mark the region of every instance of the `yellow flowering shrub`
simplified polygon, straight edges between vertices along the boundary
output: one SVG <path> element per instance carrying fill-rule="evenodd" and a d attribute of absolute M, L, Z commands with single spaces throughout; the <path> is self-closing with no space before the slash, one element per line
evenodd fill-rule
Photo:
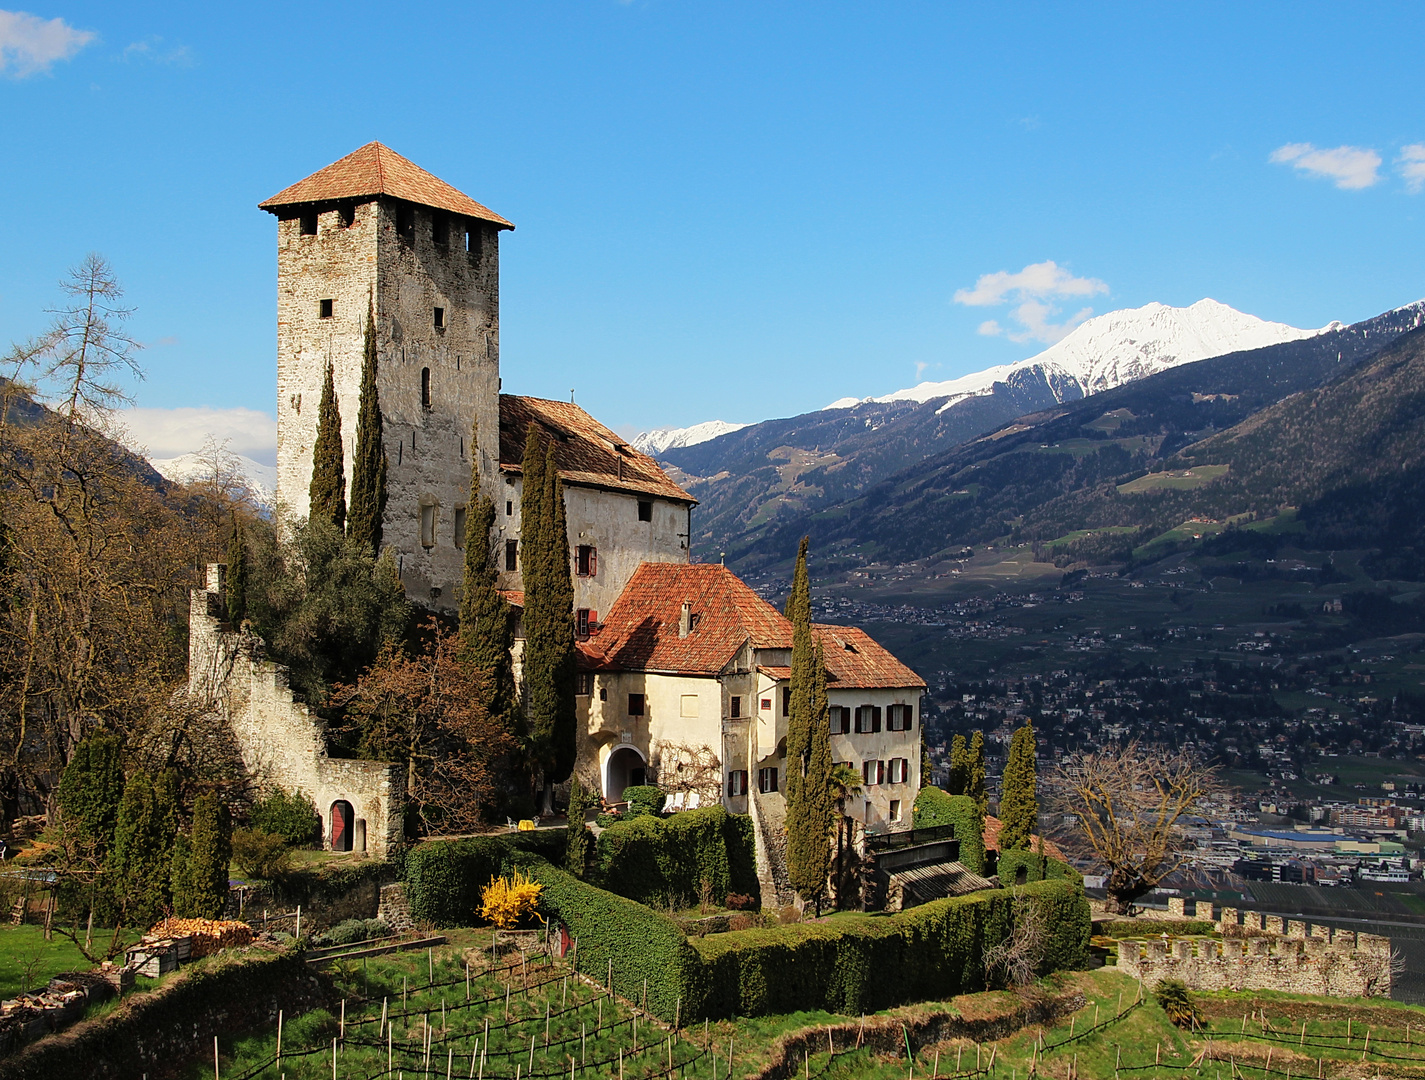
<path fill-rule="evenodd" d="M 535 912 L 543 885 L 527 878 L 516 868 L 508 878 L 502 876 L 495 878 L 483 889 L 480 913 L 483 918 L 502 929 L 509 929 L 516 926 L 526 917 Z"/>

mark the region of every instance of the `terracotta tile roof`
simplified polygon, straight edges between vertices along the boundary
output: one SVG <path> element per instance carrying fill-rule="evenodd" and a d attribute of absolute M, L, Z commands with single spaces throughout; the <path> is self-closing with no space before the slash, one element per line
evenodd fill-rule
<path fill-rule="evenodd" d="M 759 665 L 756 671 L 779 681 L 789 681 L 791 676 L 791 667 Z"/>
<path fill-rule="evenodd" d="M 498 594 L 508 603 L 515 607 L 523 608 L 524 604 L 524 592 L 521 590 L 497 590 Z"/>
<path fill-rule="evenodd" d="M 645 563 L 640 565 L 607 615 L 596 637 L 580 644 L 581 662 L 585 669 L 717 675 L 748 639 L 758 648 L 791 648 L 792 624 L 723 565 L 711 564 Z M 681 608 L 686 600 L 697 622 L 686 638 L 678 637 Z"/>
<path fill-rule="evenodd" d="M 672 482 L 652 458 L 644 455 L 573 403 L 510 395 L 500 395 L 500 467 L 504 472 L 521 473 L 528 423 L 537 422 L 547 436 L 556 439 L 555 456 L 565 483 L 652 495 L 696 505 L 697 500 Z"/>
<path fill-rule="evenodd" d="M 373 141 L 260 203 L 259 208 L 275 213 L 278 208 L 297 204 L 316 203 L 384 195 L 493 223 L 501 228 L 514 229 L 512 223 L 378 142 Z"/>
<path fill-rule="evenodd" d="M 991 815 L 986 815 L 984 825 L 983 835 L 984 845 L 987 849 L 999 850 L 998 836 L 1002 826 L 1002 821 Z M 1044 851 L 1047 856 L 1064 862 L 1068 862 L 1067 856 L 1054 842 L 1045 838 L 1044 843 Z M 1031 835 L 1030 842 L 1030 851 L 1038 851 L 1038 835 Z"/>
<path fill-rule="evenodd" d="M 813 633 L 821 644 L 830 684 L 834 688 L 924 688 L 926 684 L 924 680 L 863 631 L 857 628 L 837 625 L 814 624 Z"/>

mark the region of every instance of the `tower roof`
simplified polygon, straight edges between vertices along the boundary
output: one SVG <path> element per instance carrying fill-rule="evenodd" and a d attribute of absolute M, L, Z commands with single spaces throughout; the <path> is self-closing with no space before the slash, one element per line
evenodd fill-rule
<path fill-rule="evenodd" d="M 259 208 L 275 213 L 279 208 L 300 204 L 315 203 L 383 195 L 493 223 L 499 228 L 514 229 L 512 223 L 380 143 L 373 141 L 260 203 Z"/>

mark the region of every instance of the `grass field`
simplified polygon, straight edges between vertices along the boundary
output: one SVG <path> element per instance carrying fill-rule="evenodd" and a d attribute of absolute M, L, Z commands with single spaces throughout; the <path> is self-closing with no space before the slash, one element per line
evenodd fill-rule
<path fill-rule="evenodd" d="M 1135 494 L 1164 489 L 1179 490 L 1187 490 L 1201 487 L 1227 474 L 1229 465 L 1205 465 L 1179 471 L 1147 474 L 1117 488 L 1119 494 Z"/>
<path fill-rule="evenodd" d="M 12 997 L 21 992 L 42 987 L 54 976 L 66 972 L 87 970 L 94 965 L 85 959 L 77 946 L 57 932 L 51 941 L 44 941 L 42 926 L 29 925 L 0 927 L 0 999 Z M 112 932 L 96 929 L 94 941 L 97 950 L 107 947 Z M 125 940 L 137 940 L 137 934 L 129 934 Z"/>

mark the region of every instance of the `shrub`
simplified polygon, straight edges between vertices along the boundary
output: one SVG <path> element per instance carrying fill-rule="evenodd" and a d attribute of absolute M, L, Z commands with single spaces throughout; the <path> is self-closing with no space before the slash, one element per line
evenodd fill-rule
<path fill-rule="evenodd" d="M 936 787 L 922 787 L 914 803 L 912 814 L 912 828 L 917 829 L 953 825 L 960 848 L 959 861 L 974 874 L 985 874 L 985 852 L 983 840 L 983 820 L 974 799 L 968 795 L 953 796 Z"/>
<path fill-rule="evenodd" d="M 535 912 L 543 885 L 524 876 L 516 866 L 507 876 L 496 877 L 482 890 L 480 916 L 501 929 L 513 929 Z"/>
<path fill-rule="evenodd" d="M 557 863 L 563 863 L 567 841 L 565 829 L 540 829 L 530 832 L 514 832 L 450 841 L 429 841 L 412 846 L 405 858 L 405 891 L 412 917 L 416 922 L 449 927 L 473 925 L 477 920 L 482 888 L 502 872 L 506 860 L 513 851 L 528 852 Z"/>
<path fill-rule="evenodd" d="M 651 785 L 635 785 L 624 788 L 623 798 L 628 804 L 628 812 L 630 816 L 646 814 L 657 815 L 661 813 L 666 799 L 665 793 L 658 787 Z"/>
<path fill-rule="evenodd" d="M 285 839 L 279 835 L 258 829 L 249 828 L 234 830 L 232 838 L 233 860 L 241 871 L 248 877 L 269 881 L 283 874 L 290 867 L 290 850 Z"/>
<path fill-rule="evenodd" d="M 300 847 L 315 843 L 320 837 L 320 819 L 313 800 L 299 789 L 293 794 L 277 789 L 253 806 L 250 816 L 251 828 L 279 836 L 289 845 Z"/>
<path fill-rule="evenodd" d="M 388 925 L 381 919 L 347 919 L 323 933 L 314 935 L 312 944 L 316 947 L 327 947 L 335 945 L 347 945 L 386 936 L 390 933 Z"/>
<path fill-rule="evenodd" d="M 596 815 L 595 822 L 601 829 L 605 829 L 626 819 L 625 815 L 617 812 L 601 812 Z"/>
<path fill-rule="evenodd" d="M 1191 996 L 1185 983 L 1179 980 L 1163 980 L 1153 990 L 1154 998 L 1165 1013 L 1170 1022 L 1179 1028 L 1196 1030 L 1203 1025 L 1203 1015 Z"/>
<path fill-rule="evenodd" d="M 1095 928 L 1097 932 L 1114 939 L 1159 937 L 1163 934 L 1182 936 L 1209 934 L 1217 930 L 1217 923 L 1204 920 L 1162 920 L 1122 919 L 1101 923 Z"/>
<path fill-rule="evenodd" d="M 729 891 L 724 901 L 724 906 L 730 909 L 740 911 L 757 911 L 761 908 L 759 896 Z"/>
<path fill-rule="evenodd" d="M 708 897 L 719 904 L 724 903 L 729 892 L 751 895 L 759 892 L 755 866 L 755 850 L 750 816 L 730 814 L 720 806 L 681 812 L 665 820 L 644 814 L 606 828 L 597 841 L 597 883 L 623 896 L 657 907 L 694 901 L 708 882 Z"/>
<path fill-rule="evenodd" d="M 1025 881 L 1052 880 L 1062 879 L 1081 885 L 1083 879 L 1079 872 L 1064 862 L 1046 856 L 1041 859 L 1038 853 L 1031 850 L 1000 851 L 996 865 L 996 871 L 1003 886 L 1010 887 L 1016 882 L 1019 868 L 1024 867 L 1026 874 Z"/>

